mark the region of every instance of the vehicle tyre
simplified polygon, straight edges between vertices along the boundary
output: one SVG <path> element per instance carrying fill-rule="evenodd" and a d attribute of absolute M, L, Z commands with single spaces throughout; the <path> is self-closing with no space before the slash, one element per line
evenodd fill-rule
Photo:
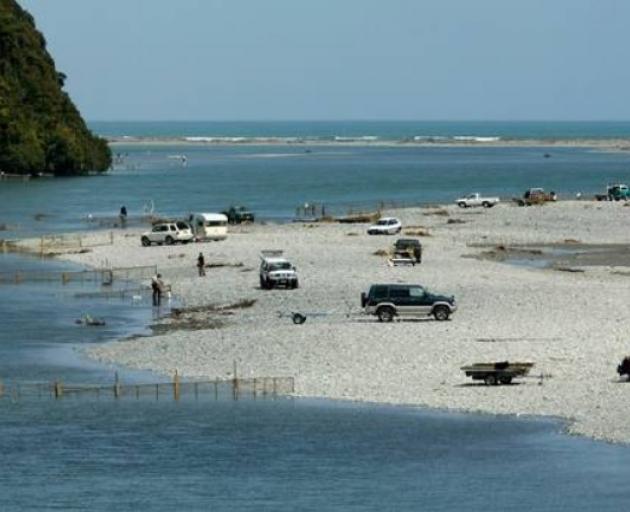
<path fill-rule="evenodd" d="M 143 246 L 147 247 L 151 245 L 151 243 L 148 237 L 145 236 L 141 238 L 142 247 Z"/>
<path fill-rule="evenodd" d="M 459 202 L 458 205 L 460 208 L 466 208 L 467 206 L 468 205 L 464 202 Z"/>
<path fill-rule="evenodd" d="M 265 289 L 269 290 L 273 289 L 274 286 L 272 281 L 267 279 L 265 282 Z"/>
<path fill-rule="evenodd" d="M 299 288 L 299 282 L 297 280 L 292 284 L 292 288 L 295 289 Z"/>
<path fill-rule="evenodd" d="M 378 309 L 376 313 L 380 322 L 389 322 L 393 321 L 395 313 L 393 309 L 393 308 L 386 306 Z"/>
<path fill-rule="evenodd" d="M 167 236 L 164 241 L 167 245 L 172 245 L 174 243 L 174 239 L 170 236 Z"/>
<path fill-rule="evenodd" d="M 433 310 L 433 315 L 436 320 L 441 321 L 447 321 L 450 315 L 450 311 L 448 307 L 444 306 L 436 306 Z"/>
<path fill-rule="evenodd" d="M 483 202 L 482 205 L 485 208 L 490 208 L 492 206 L 489 202 L 485 201 L 487 202 Z"/>
<path fill-rule="evenodd" d="M 497 385 L 498 383 L 496 376 L 493 374 L 489 374 L 484 377 L 484 381 L 486 385 Z"/>
<path fill-rule="evenodd" d="M 512 376 L 504 376 L 500 378 L 500 383 L 506 385 L 508 385 L 512 383 Z"/>
<path fill-rule="evenodd" d="M 263 278 L 261 277 L 259 278 L 260 288 L 262 289 L 266 289 L 266 284 Z"/>

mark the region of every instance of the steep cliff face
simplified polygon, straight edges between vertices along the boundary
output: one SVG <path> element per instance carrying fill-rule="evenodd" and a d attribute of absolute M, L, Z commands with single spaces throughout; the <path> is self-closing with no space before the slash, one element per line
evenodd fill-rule
<path fill-rule="evenodd" d="M 90 171 L 105 171 L 111 165 L 111 153 L 105 141 L 93 135 L 88 129 L 80 114 L 63 88 L 65 75 L 57 71 L 53 60 L 47 51 L 45 38 L 36 28 L 32 16 L 21 8 L 14 0 L 0 0 L 0 171 L 19 174 L 46 172 L 62 175 L 84 174 Z"/>

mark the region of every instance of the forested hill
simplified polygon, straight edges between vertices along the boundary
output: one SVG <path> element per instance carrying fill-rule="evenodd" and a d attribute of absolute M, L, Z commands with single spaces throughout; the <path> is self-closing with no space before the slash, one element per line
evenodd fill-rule
<path fill-rule="evenodd" d="M 57 71 L 53 60 L 47 51 L 45 38 L 36 28 L 32 16 L 20 7 L 15 0 L 0 0 L 0 170 L 6 173 L 25 174 L 45 172 L 61 175 L 73 175 L 108 169 L 111 163 L 111 152 L 105 141 L 90 132 L 77 109 L 63 88 L 65 75 Z"/>

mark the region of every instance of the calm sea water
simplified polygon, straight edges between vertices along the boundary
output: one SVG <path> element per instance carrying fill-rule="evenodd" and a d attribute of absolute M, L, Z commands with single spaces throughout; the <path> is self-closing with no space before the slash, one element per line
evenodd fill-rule
<path fill-rule="evenodd" d="M 337 137 L 367 137 L 391 141 L 412 139 L 418 137 L 450 138 L 457 137 L 499 137 L 506 140 L 531 139 L 597 139 L 630 137 L 630 121 L 602 122 L 558 122 L 452 121 L 336 121 L 332 122 L 292 121 L 270 121 L 247 122 L 239 121 L 209 122 L 169 121 L 167 122 L 93 122 L 89 125 L 94 131 L 104 136 L 113 137 L 135 136 L 150 137 L 296 137 L 319 140 L 333 140 Z"/>
<path fill-rule="evenodd" d="M 237 401 L 184 398 L 182 402 L 125 399 L 120 401 L 73 399 L 56 402 L 46 397 L 14 400 L 6 396 L 0 402 L 0 511 L 49 510 L 281 510 L 450 510 L 489 508 L 519 510 L 618 510 L 630 500 L 630 448 L 565 436 L 559 423 L 553 421 L 444 413 L 416 409 L 289 399 Z M 574 150 L 553 150 L 551 158 L 542 158 L 543 150 L 499 149 L 312 148 L 311 154 L 300 148 L 225 147 L 185 148 L 189 164 L 183 169 L 172 156 L 185 150 L 181 148 L 122 148 L 125 163 L 104 177 L 33 181 L 24 183 L 0 182 L 0 223 L 10 224 L 7 237 L 36 232 L 85 229 L 87 212 L 97 217 L 113 216 L 124 203 L 133 215 L 151 198 L 159 212 L 178 214 L 194 210 L 214 210 L 236 201 L 247 204 L 263 217 L 289 218 L 297 204 L 319 199 L 339 208 L 381 200 L 426 201 L 451 200 L 457 193 L 475 189 L 506 195 L 536 184 L 567 193 L 599 189 L 610 178 L 630 180 L 627 155 Z M 21 383 L 61 379 L 66 383 L 111 383 L 115 371 L 121 372 L 124 383 L 163 380 L 157 376 L 98 364 L 85 359 L 79 349 L 133 332 L 141 333 L 154 313 L 146 302 L 81 298 L 76 295 L 99 290 L 97 285 L 44 285 L 32 284 L 0 285 L 0 380 Z M 0 272 L 18 269 L 76 269 L 73 265 L 12 255 L 0 255 Z M 105 329 L 77 326 L 73 321 L 86 313 L 108 320 Z M 34 218 L 36 212 L 48 215 L 38 222 Z"/>

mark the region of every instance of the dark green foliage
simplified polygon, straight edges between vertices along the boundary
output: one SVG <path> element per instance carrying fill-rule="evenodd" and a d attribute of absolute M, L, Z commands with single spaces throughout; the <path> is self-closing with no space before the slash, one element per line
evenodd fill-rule
<path fill-rule="evenodd" d="M 54 62 L 46 50 L 46 42 L 42 34 L 36 30 L 32 16 L 21 8 L 14 0 L 0 0 L 0 171 L 18 174 L 49 172 L 59 175 L 73 175 L 106 170 L 111 166 L 111 153 L 106 141 L 91 134 L 69 96 L 62 89 L 66 76 L 55 69 Z"/>

